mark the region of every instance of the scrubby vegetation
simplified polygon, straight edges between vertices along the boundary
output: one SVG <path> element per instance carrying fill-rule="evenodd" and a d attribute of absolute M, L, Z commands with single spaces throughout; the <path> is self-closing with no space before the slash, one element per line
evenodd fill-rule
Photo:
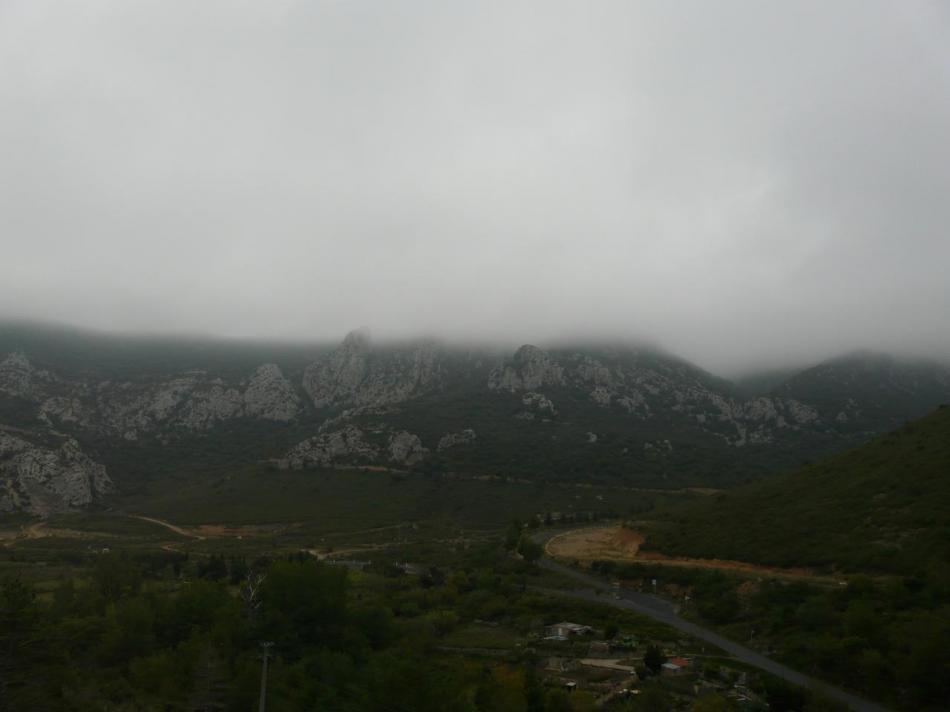
<path fill-rule="evenodd" d="M 581 690 L 566 698 L 557 683 L 543 677 L 543 655 L 585 655 L 588 641 L 544 643 L 543 625 L 576 617 L 598 628 L 659 641 L 675 641 L 677 636 L 664 627 L 631 614 L 535 592 L 534 586 L 556 584 L 541 570 L 505 553 L 497 542 L 458 556 L 452 569 L 424 565 L 416 572 L 383 560 L 360 571 L 318 563 L 308 556 L 286 555 L 274 560 L 191 556 L 171 552 L 94 554 L 80 557 L 66 576 L 30 582 L 9 574 L 0 581 L 0 710 L 249 710 L 257 704 L 264 642 L 269 656 L 268 708 L 279 710 L 446 710 L 533 712 L 592 709 L 594 696 Z"/>
<path fill-rule="evenodd" d="M 594 570 L 621 580 L 625 586 L 649 590 L 651 580 L 657 579 L 660 592 L 684 604 L 684 615 L 718 630 L 729 637 L 768 652 L 795 669 L 857 691 L 896 708 L 910 711 L 939 710 L 950 696 L 950 671 L 947 667 L 944 641 L 950 639 L 950 583 L 899 577 L 873 579 L 866 576 L 849 576 L 837 585 L 821 585 L 777 579 L 756 579 L 718 571 L 657 565 L 596 562 Z"/>
<path fill-rule="evenodd" d="M 825 570 L 889 573 L 927 577 L 950 558 L 950 407 L 942 407 L 934 413 L 849 452 L 812 464 L 797 472 L 670 509 L 650 531 L 645 548 L 656 548 L 668 554 L 735 559 L 782 566 L 810 566 Z"/>
<path fill-rule="evenodd" d="M 647 546 L 666 554 L 731 559 L 781 566 L 806 566 L 840 577 L 839 585 L 823 586 L 783 581 L 750 581 L 721 573 L 638 565 L 617 571 L 611 563 L 600 567 L 630 578 L 653 576 L 685 586 L 692 592 L 694 613 L 703 621 L 719 626 L 735 637 L 758 636 L 792 666 L 832 680 L 909 710 L 942 709 L 950 696 L 950 676 L 944 642 L 950 639 L 950 478 L 950 408 L 946 407 L 855 450 L 811 465 L 790 475 L 666 509 L 649 530 Z"/>

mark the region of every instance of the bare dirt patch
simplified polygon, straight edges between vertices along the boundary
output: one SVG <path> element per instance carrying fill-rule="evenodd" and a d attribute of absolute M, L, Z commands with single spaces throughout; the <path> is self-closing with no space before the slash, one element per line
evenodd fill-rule
<path fill-rule="evenodd" d="M 644 542 L 643 537 L 632 530 L 616 525 L 604 527 L 595 527 L 572 530 L 554 537 L 546 545 L 547 553 L 555 558 L 575 559 L 582 561 L 605 560 L 631 560 L 637 557 L 640 545 Z"/>
<path fill-rule="evenodd" d="M 0 542 L 6 547 L 10 547 L 21 541 L 49 538 L 70 539 L 92 539 L 111 538 L 111 534 L 70 529 L 49 527 L 45 522 L 38 522 L 21 527 L 19 531 L 8 531 L 0 532 Z"/>
<path fill-rule="evenodd" d="M 764 577 L 836 581 L 831 577 L 820 576 L 805 568 L 795 568 L 787 569 L 731 560 L 670 557 L 659 552 L 639 550 L 645 538 L 634 530 L 618 525 L 577 529 L 558 535 L 549 540 L 545 548 L 549 556 L 561 559 L 586 563 L 598 560 L 653 563 L 664 565 L 719 569 L 752 574 Z"/>

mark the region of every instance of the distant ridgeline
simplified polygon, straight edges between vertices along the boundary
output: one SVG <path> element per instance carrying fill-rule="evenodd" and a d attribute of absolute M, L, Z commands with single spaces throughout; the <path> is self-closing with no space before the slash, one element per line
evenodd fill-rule
<path fill-rule="evenodd" d="M 284 468 L 373 466 L 427 473 L 579 481 L 608 481 L 644 487 L 722 486 L 738 483 L 867 441 L 950 399 L 950 368 L 934 363 L 911 363 L 865 354 L 832 360 L 788 377 L 763 394 L 753 394 L 656 348 L 611 344 L 564 345 L 544 350 L 526 344 L 511 354 L 424 341 L 374 345 L 364 331 L 353 332 L 336 348 L 300 345 L 120 338 L 20 326 L 0 327 L 0 512 L 19 509 L 40 513 L 94 504 L 113 491 L 131 491 L 142 481 L 169 473 L 202 473 L 267 461 Z"/>

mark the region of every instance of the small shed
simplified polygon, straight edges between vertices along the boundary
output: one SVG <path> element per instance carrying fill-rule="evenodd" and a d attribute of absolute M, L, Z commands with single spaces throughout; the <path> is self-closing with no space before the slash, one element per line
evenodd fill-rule
<path fill-rule="evenodd" d="M 545 637 L 557 640 L 565 640 L 573 636 L 585 635 L 594 632 L 590 626 L 568 622 L 563 622 L 545 627 Z"/>
<path fill-rule="evenodd" d="M 679 665 L 668 661 L 661 666 L 661 674 L 664 676 L 678 676 L 684 673 L 685 669 Z"/>

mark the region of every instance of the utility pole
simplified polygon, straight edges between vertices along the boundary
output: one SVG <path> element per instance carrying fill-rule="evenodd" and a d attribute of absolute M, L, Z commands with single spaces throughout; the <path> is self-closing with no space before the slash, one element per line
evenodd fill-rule
<path fill-rule="evenodd" d="M 262 672 L 260 696 L 259 712 L 266 712 L 266 691 L 267 681 L 268 659 L 273 642 L 262 642 L 260 644 L 262 651 Z"/>

